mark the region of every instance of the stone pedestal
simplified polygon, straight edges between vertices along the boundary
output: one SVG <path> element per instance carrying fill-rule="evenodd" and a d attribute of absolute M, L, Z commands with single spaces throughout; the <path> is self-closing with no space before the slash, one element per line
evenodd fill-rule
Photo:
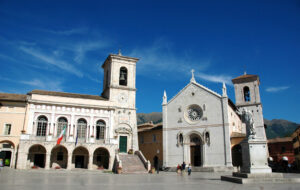
<path fill-rule="evenodd" d="M 250 174 L 259 173 L 272 173 L 271 169 L 268 165 L 267 143 L 265 140 L 255 139 L 247 139 L 241 143 L 242 149 L 242 163 L 241 172 L 244 173 L 252 173 Z"/>

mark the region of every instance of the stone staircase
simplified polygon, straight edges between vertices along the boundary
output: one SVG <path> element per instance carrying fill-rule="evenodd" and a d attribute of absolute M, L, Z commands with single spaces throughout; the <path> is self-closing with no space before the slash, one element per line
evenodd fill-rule
<path fill-rule="evenodd" d="M 148 172 L 139 156 L 134 154 L 119 154 L 119 159 L 121 160 L 122 164 L 122 173 L 126 174 L 141 173 L 148 173 Z"/>

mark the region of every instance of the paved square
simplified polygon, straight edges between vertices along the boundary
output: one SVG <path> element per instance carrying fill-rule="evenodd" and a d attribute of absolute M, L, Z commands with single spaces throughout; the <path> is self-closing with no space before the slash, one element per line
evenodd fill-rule
<path fill-rule="evenodd" d="M 226 173 L 198 173 L 194 172 L 191 176 L 179 176 L 175 173 L 160 172 L 159 174 L 142 174 L 119 175 L 107 173 L 101 173 L 97 171 L 80 170 L 72 171 L 34 170 L 21 171 L 5 168 L 0 173 L 0 190 L 18 190 L 49 189 L 53 190 L 64 189 L 78 190 L 87 189 L 110 189 L 120 189 L 125 190 L 140 189 L 144 190 L 165 189 L 170 190 L 197 189 L 208 189 L 212 190 L 217 189 L 232 190 L 236 189 L 265 190 L 300 189 L 300 184 L 266 184 L 244 185 L 221 181 L 220 176 Z M 287 176 L 300 177 L 300 174 L 289 174 Z"/>

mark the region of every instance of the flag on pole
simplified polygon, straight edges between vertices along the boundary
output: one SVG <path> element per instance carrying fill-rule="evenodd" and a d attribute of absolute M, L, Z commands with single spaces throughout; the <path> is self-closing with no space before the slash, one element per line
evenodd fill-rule
<path fill-rule="evenodd" d="M 62 140 L 64 135 L 65 135 L 66 130 L 66 126 L 65 125 L 59 136 L 57 140 L 57 145 L 59 145 Z"/>
<path fill-rule="evenodd" d="M 78 132 L 77 130 L 76 136 L 75 147 L 77 145 L 78 139 Z"/>

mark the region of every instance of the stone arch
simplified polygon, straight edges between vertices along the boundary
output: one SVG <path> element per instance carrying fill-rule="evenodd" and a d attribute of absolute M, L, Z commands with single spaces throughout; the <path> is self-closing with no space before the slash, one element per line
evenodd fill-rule
<path fill-rule="evenodd" d="M 46 136 L 47 134 L 49 119 L 46 115 L 42 114 L 38 116 L 36 122 L 36 136 Z"/>
<path fill-rule="evenodd" d="M 205 143 L 204 137 L 203 136 L 200 132 L 196 131 L 191 131 L 184 136 L 184 144 L 185 144 L 188 151 L 189 158 L 187 158 L 192 166 L 194 166 L 198 167 L 203 165 L 204 157 L 203 148 L 204 150 L 203 146 Z"/>
<path fill-rule="evenodd" d="M 47 151 L 45 147 L 43 145 L 39 144 L 33 144 L 28 150 L 28 159 L 30 162 L 32 167 L 45 168 L 46 156 Z"/>
<path fill-rule="evenodd" d="M 75 168 L 83 168 L 87 169 L 88 168 L 89 156 L 89 152 L 87 148 L 83 146 L 78 146 L 80 147 L 76 147 L 73 151 L 72 156 L 72 164 L 76 165 L 75 166 Z"/>
<path fill-rule="evenodd" d="M 86 118 L 82 117 L 80 118 L 78 118 L 76 122 L 76 124 L 78 140 L 85 140 L 87 138 L 88 132 L 88 120 L 87 122 Z"/>
<path fill-rule="evenodd" d="M 50 168 L 58 169 L 59 168 L 67 168 L 68 160 L 68 151 L 66 147 L 62 145 L 57 145 L 52 149 L 51 153 L 50 162 Z"/>
<path fill-rule="evenodd" d="M 67 119 L 67 120 L 69 124 L 71 120 L 70 115 L 58 114 L 59 115 L 55 115 L 55 121 L 58 121 L 58 119 L 63 117 L 63 118 Z"/>
<path fill-rule="evenodd" d="M 60 137 L 59 136 L 63 130 L 64 127 L 66 127 L 66 130 L 64 136 L 64 140 L 66 140 L 67 132 L 68 131 L 70 122 L 69 122 L 68 118 L 64 116 L 61 116 L 57 118 L 56 121 L 55 131 L 53 132 L 56 137 Z"/>
<path fill-rule="evenodd" d="M 247 102 L 251 101 L 250 90 L 248 86 L 244 86 L 243 89 L 244 101 Z"/>
<path fill-rule="evenodd" d="M 96 165 L 98 169 L 108 169 L 109 167 L 110 159 L 110 155 L 109 150 L 105 149 L 107 148 L 102 147 L 98 147 L 97 150 L 96 148 L 93 154 L 93 165 Z"/>
<path fill-rule="evenodd" d="M 44 116 L 42 117 L 46 117 L 49 122 L 50 115 L 49 117 L 49 114 L 39 113 L 41 114 L 36 114 L 34 120 L 35 121 L 37 121 L 39 117 Z"/>
<path fill-rule="evenodd" d="M 122 66 L 121 68 L 120 66 L 120 70 L 119 74 L 120 72 L 119 79 L 119 85 L 126 86 L 127 86 L 128 73 L 128 69 L 126 67 Z"/>
<path fill-rule="evenodd" d="M 133 134 L 132 136 L 133 131 L 132 127 L 126 123 L 122 123 L 118 125 L 117 129 L 115 129 L 115 135 L 118 139 L 119 143 L 119 151 L 125 153 L 127 153 L 130 148 L 131 150 L 133 143 Z"/>
<path fill-rule="evenodd" d="M 96 125 L 95 130 L 96 134 L 95 136 L 96 140 L 101 140 L 105 139 L 106 133 L 106 128 L 107 124 L 103 119 L 99 119 L 96 121 Z"/>
<path fill-rule="evenodd" d="M 5 166 L 12 167 L 14 165 L 13 161 L 14 163 L 15 155 L 14 157 L 15 150 L 15 146 L 13 142 L 8 140 L 2 140 L 4 141 L 0 141 L 1 148 L 0 149 L 0 157 L 3 161 L 3 165 Z"/>
<path fill-rule="evenodd" d="M 0 140 L 0 144 L 8 143 L 9 144 L 14 148 L 12 149 L 15 149 L 15 145 L 12 141 L 8 140 L 2 140 L 1 142 Z"/>
<path fill-rule="evenodd" d="M 184 140 L 184 144 L 189 144 L 190 142 L 190 136 L 193 135 L 198 135 L 201 140 L 202 143 L 205 144 L 205 141 L 203 135 L 198 131 L 192 131 L 188 132 L 185 136 L 184 134 L 183 142 Z"/>

